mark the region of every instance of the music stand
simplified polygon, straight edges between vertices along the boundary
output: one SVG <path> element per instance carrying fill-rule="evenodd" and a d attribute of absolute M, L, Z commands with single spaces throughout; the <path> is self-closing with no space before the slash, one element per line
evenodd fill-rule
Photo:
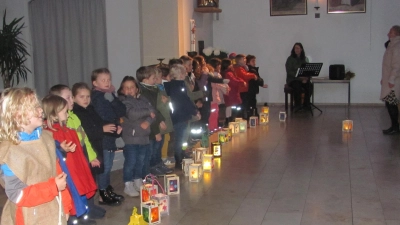
<path fill-rule="evenodd" d="M 307 81 L 310 96 L 307 97 L 311 97 L 312 91 L 310 79 L 311 77 L 315 77 L 318 76 L 321 70 L 323 63 L 303 63 L 301 67 L 298 70 L 296 75 L 298 75 L 295 77 L 306 77 L 308 78 Z M 310 101 L 310 107 L 309 109 L 312 115 L 313 115 L 313 109 L 316 109 L 322 113 L 322 110 L 317 107 L 312 103 Z M 297 111 L 301 110 L 303 107 L 299 109 L 295 111 Z"/>

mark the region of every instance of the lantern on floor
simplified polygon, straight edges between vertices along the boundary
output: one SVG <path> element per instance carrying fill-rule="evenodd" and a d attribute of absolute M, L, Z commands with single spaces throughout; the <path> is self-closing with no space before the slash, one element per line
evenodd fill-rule
<path fill-rule="evenodd" d="M 235 122 L 239 122 L 244 119 L 240 118 L 235 118 Z"/>
<path fill-rule="evenodd" d="M 167 195 L 173 195 L 178 194 L 180 193 L 180 189 L 179 176 L 178 176 L 175 174 L 168 174 L 164 176 L 164 183 L 165 189 L 167 193 Z"/>
<path fill-rule="evenodd" d="M 182 159 L 182 170 L 185 176 L 189 176 L 189 166 L 194 163 L 194 160 L 192 159 Z"/>
<path fill-rule="evenodd" d="M 222 147 L 220 143 L 218 142 L 213 142 L 211 146 L 212 148 L 212 153 L 214 157 L 221 157 L 222 155 Z"/>
<path fill-rule="evenodd" d="M 279 113 L 279 121 L 284 122 L 285 122 L 286 118 L 286 112 L 282 111 L 280 112 Z"/>
<path fill-rule="evenodd" d="M 144 221 L 146 221 L 149 225 L 153 224 L 157 224 L 161 222 L 161 220 L 159 208 L 158 203 L 155 201 L 149 201 L 141 204 L 141 213 L 143 217 Z"/>
<path fill-rule="evenodd" d="M 345 132 L 352 132 L 353 130 L 353 121 L 351 120 L 343 120 L 342 125 L 342 131 Z"/>
<path fill-rule="evenodd" d="M 264 125 L 268 124 L 269 120 L 269 114 L 264 113 L 260 113 L 260 118 L 259 122 L 260 120 L 260 125 Z"/>
<path fill-rule="evenodd" d="M 254 116 L 251 116 L 249 121 L 250 125 L 251 128 L 255 128 L 257 126 L 258 122 L 258 117 Z"/>
<path fill-rule="evenodd" d="M 143 184 L 140 189 L 140 193 L 141 203 L 147 202 L 150 201 L 151 197 L 152 196 L 158 193 L 158 186 L 154 184 Z"/>
<path fill-rule="evenodd" d="M 193 154 L 194 163 L 201 163 L 203 158 L 203 155 L 206 154 L 207 154 L 208 149 L 206 148 L 196 148 L 193 153 Z"/>
<path fill-rule="evenodd" d="M 239 123 L 239 129 L 240 133 L 245 133 L 247 130 L 247 120 L 241 120 Z"/>
<path fill-rule="evenodd" d="M 227 142 L 226 137 L 227 135 L 225 131 L 221 131 L 219 132 L 218 133 L 218 139 L 221 144 L 225 143 Z"/>
<path fill-rule="evenodd" d="M 192 182 L 199 182 L 202 178 L 202 173 L 203 173 L 202 169 L 202 165 L 200 164 L 191 164 L 189 167 L 189 181 Z"/>
<path fill-rule="evenodd" d="M 160 215 L 169 215 L 169 208 L 170 210 L 169 203 L 169 196 L 165 194 L 159 193 L 151 197 L 152 200 L 156 202 L 157 202 L 159 209 Z"/>
<path fill-rule="evenodd" d="M 265 104 L 261 109 L 261 113 L 269 114 L 269 108 L 267 104 Z"/>
<path fill-rule="evenodd" d="M 231 141 L 232 137 L 232 132 L 230 128 L 224 128 L 223 131 L 225 132 L 225 136 L 226 142 L 227 142 Z"/>
<path fill-rule="evenodd" d="M 143 216 L 138 214 L 137 212 L 137 208 L 135 206 L 133 209 L 132 215 L 130 216 L 130 220 L 128 224 L 129 225 L 147 225 L 147 223 L 143 220 Z"/>
<path fill-rule="evenodd" d="M 229 123 L 229 127 L 232 131 L 233 136 L 234 135 L 239 133 L 239 123 L 237 122 L 231 122 Z"/>
<path fill-rule="evenodd" d="M 205 154 L 203 157 L 203 171 L 206 172 L 212 172 L 214 165 L 214 158 L 212 154 Z"/>

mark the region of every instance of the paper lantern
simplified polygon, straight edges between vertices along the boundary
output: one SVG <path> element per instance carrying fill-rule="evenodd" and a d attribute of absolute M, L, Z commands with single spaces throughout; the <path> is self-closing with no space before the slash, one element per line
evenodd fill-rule
<path fill-rule="evenodd" d="M 168 174 L 164 175 L 164 184 L 165 190 L 167 195 L 172 195 L 179 194 L 180 192 L 180 187 L 179 176 L 178 176 L 175 174 Z"/>
<path fill-rule="evenodd" d="M 194 163 L 194 160 L 192 159 L 182 159 L 182 170 L 185 176 L 189 176 L 189 166 Z"/>
<path fill-rule="evenodd" d="M 203 173 L 202 169 L 202 165 L 200 164 L 191 164 L 189 167 L 189 181 L 192 182 L 199 182 L 202 178 L 202 173 Z"/>
<path fill-rule="evenodd" d="M 284 112 L 279 112 L 279 121 L 284 122 L 285 122 L 286 118 L 286 112 L 282 111 Z"/>
<path fill-rule="evenodd" d="M 232 137 L 232 130 L 229 128 L 224 128 L 223 131 L 226 132 L 226 140 L 227 142 L 231 141 Z"/>
<path fill-rule="evenodd" d="M 269 107 L 267 106 L 263 106 L 261 109 L 261 113 L 263 113 L 268 114 L 269 112 Z"/>
<path fill-rule="evenodd" d="M 158 186 L 154 184 L 145 184 L 141 186 L 140 191 L 140 195 L 141 201 L 142 203 L 150 201 L 151 197 L 152 196 L 158 193 Z"/>
<path fill-rule="evenodd" d="M 196 148 L 195 150 L 194 148 L 193 155 L 194 163 L 201 163 L 203 158 L 203 155 L 206 154 L 207 154 L 208 149 L 206 148 Z"/>
<path fill-rule="evenodd" d="M 203 171 L 206 172 L 212 172 L 214 165 L 214 158 L 212 154 L 205 154 L 203 157 Z"/>
<path fill-rule="evenodd" d="M 229 127 L 232 131 L 232 134 L 235 135 L 239 133 L 240 131 L 239 127 L 240 129 L 240 127 L 238 122 L 231 122 L 229 123 Z"/>
<path fill-rule="evenodd" d="M 250 125 L 251 128 L 255 128 L 257 126 L 258 122 L 258 117 L 254 116 L 251 116 L 249 121 Z"/>
<path fill-rule="evenodd" d="M 260 113 L 260 125 L 264 125 L 268 124 L 269 120 L 269 114 L 267 113 Z"/>
<path fill-rule="evenodd" d="M 227 142 L 226 137 L 227 137 L 227 133 L 223 131 L 219 131 L 221 132 L 218 132 L 218 139 L 221 144 L 225 143 Z"/>
<path fill-rule="evenodd" d="M 160 212 L 158 204 L 156 201 L 147 201 L 149 202 L 142 203 L 141 206 L 141 213 L 143 217 L 144 221 L 146 221 L 149 225 L 153 224 L 157 224 L 161 222 Z"/>
<path fill-rule="evenodd" d="M 239 129 L 240 133 L 245 133 L 247 130 L 247 120 L 241 120 L 239 123 Z"/>
<path fill-rule="evenodd" d="M 160 193 L 151 197 L 152 200 L 156 202 L 157 202 L 159 209 L 160 215 L 169 215 L 170 204 L 169 203 L 169 196 L 165 194 Z"/>
<path fill-rule="evenodd" d="M 222 147 L 220 143 L 218 142 L 213 142 L 211 146 L 212 148 L 212 153 L 214 157 L 221 157 L 222 155 Z"/>
<path fill-rule="evenodd" d="M 242 118 L 235 118 L 235 122 L 239 122 L 243 120 Z"/>
<path fill-rule="evenodd" d="M 343 120 L 342 125 L 342 131 L 345 132 L 352 132 L 353 130 L 353 121 L 351 120 Z"/>

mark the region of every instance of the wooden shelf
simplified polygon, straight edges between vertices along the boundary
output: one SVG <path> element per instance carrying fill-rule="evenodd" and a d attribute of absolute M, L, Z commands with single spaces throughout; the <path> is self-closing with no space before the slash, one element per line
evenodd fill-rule
<path fill-rule="evenodd" d="M 223 10 L 215 7 L 199 7 L 194 9 L 195 12 L 206 13 L 221 13 L 222 11 Z"/>

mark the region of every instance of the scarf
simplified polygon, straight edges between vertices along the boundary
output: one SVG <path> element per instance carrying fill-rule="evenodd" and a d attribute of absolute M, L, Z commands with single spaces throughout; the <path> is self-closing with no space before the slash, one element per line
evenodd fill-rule
<path fill-rule="evenodd" d="M 108 89 L 103 89 L 98 87 L 94 87 L 94 90 L 96 90 L 107 93 L 114 93 L 115 92 L 115 88 L 112 84 L 111 87 Z"/>

